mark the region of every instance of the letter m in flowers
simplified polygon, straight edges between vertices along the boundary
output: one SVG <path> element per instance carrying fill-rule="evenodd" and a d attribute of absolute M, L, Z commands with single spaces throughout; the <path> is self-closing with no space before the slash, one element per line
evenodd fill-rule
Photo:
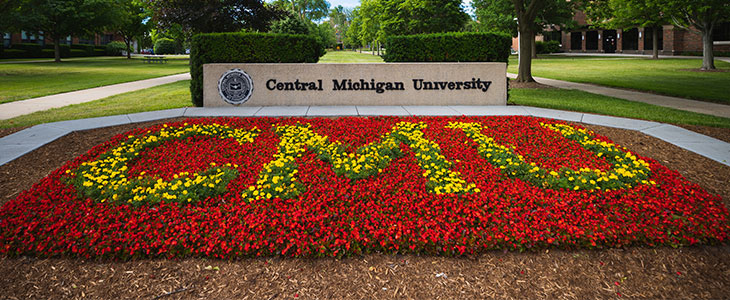
<path fill-rule="evenodd" d="M 539 123 L 543 127 L 556 132 L 566 138 L 577 142 L 585 149 L 594 153 L 599 157 L 605 157 L 606 161 L 613 166 L 609 171 L 602 171 L 597 169 L 583 168 L 579 170 L 574 170 L 563 168 L 559 172 L 546 170 L 533 163 L 526 162 L 523 156 L 517 153 L 513 147 L 498 144 L 493 138 L 487 136 L 482 133 L 482 124 L 476 123 L 450 122 L 447 128 L 463 130 L 466 136 L 474 141 L 479 154 L 496 167 L 500 169 L 502 174 L 510 178 L 518 178 L 539 187 L 555 189 L 562 188 L 574 190 L 613 190 L 625 188 L 630 188 L 639 184 L 655 184 L 655 182 L 648 179 L 651 171 L 647 162 L 636 157 L 625 148 L 621 149 L 614 144 L 596 139 L 593 133 L 584 129 L 577 129 L 565 124 L 553 124 Z"/>
<path fill-rule="evenodd" d="M 278 151 L 273 160 L 264 166 L 255 185 L 250 187 L 243 195 L 246 199 L 256 199 L 277 197 L 284 198 L 292 198 L 304 191 L 304 186 L 297 180 L 298 166 L 294 161 L 308 149 L 316 153 L 319 159 L 332 164 L 335 174 L 354 180 L 362 179 L 380 173 L 394 159 L 403 155 L 400 149 L 401 142 L 407 145 L 414 151 L 419 166 L 424 170 L 423 176 L 428 179 L 426 186 L 429 192 L 438 194 L 479 192 L 475 184 L 464 181 L 458 172 L 449 170 L 453 164 L 443 156 L 438 144 L 426 139 L 422 131 L 428 126 L 423 123 L 400 122 L 395 125 L 390 132 L 383 135 L 379 141 L 360 147 L 353 153 L 347 153 L 344 146 L 339 142 L 330 142 L 327 137 L 313 132 L 310 124 L 301 124 L 276 127 L 276 132 L 281 138 Z"/>

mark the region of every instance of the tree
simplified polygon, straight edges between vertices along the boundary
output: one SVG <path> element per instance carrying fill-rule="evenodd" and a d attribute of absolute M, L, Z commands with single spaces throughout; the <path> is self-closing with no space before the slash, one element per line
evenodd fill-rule
<path fill-rule="evenodd" d="M 387 35 L 412 34 L 446 32 L 460 31 L 469 19 L 468 15 L 464 11 L 459 0 L 380 0 L 382 9 L 382 14 L 380 16 L 383 32 Z"/>
<path fill-rule="evenodd" d="M 517 25 L 514 19 L 515 17 L 515 9 L 513 3 L 509 0 L 473 0 L 472 5 L 478 22 L 476 26 L 477 31 L 493 31 L 506 33 L 514 37 L 517 36 Z"/>
<path fill-rule="evenodd" d="M 141 39 L 149 29 L 148 23 L 145 22 L 148 17 L 147 12 L 142 3 L 136 0 L 122 0 L 120 4 L 121 8 L 119 21 L 115 27 L 117 32 L 123 39 L 127 50 L 127 58 L 130 59 L 132 50 L 131 48 L 131 44 L 134 39 Z"/>
<path fill-rule="evenodd" d="M 602 28 L 612 29 L 632 27 L 649 27 L 653 28 L 652 33 L 653 42 L 652 55 L 653 59 L 658 59 L 658 32 L 657 28 L 668 22 L 667 16 L 661 12 L 663 9 L 658 1 L 635 0 L 595 0 L 586 3 L 585 11 L 591 23 Z"/>
<path fill-rule="evenodd" d="M 329 11 L 329 3 L 325 0 L 275 0 L 272 4 L 280 9 L 292 11 L 301 18 L 308 21 L 316 21 L 321 19 L 328 15 Z"/>
<path fill-rule="evenodd" d="M 531 74 L 531 62 L 533 57 L 535 42 L 535 35 L 539 32 L 547 25 L 567 23 L 571 16 L 574 3 L 567 0 L 511 0 L 515 10 L 515 14 L 518 23 L 519 39 L 519 50 L 520 52 L 517 82 L 535 82 Z"/>
<path fill-rule="evenodd" d="M 19 10 L 20 20 L 22 27 L 31 32 L 41 34 L 54 42 L 54 57 L 56 62 L 61 62 L 60 47 L 61 38 L 74 35 L 93 34 L 112 25 L 118 17 L 120 10 L 112 1 L 102 0 L 24 0 Z"/>
<path fill-rule="evenodd" d="M 351 46 L 360 48 L 362 45 L 362 41 L 360 38 L 361 26 L 362 20 L 359 12 L 359 8 L 355 8 L 351 13 L 352 20 L 345 34 L 345 43 Z"/>
<path fill-rule="evenodd" d="M 714 41 L 713 36 L 713 31 L 716 24 L 726 20 L 730 20 L 730 2 L 726 0 L 670 0 L 666 1 L 652 0 L 661 4 L 665 8 L 665 12 L 671 17 L 672 22 L 676 25 L 695 32 L 699 31 L 702 37 L 703 51 L 703 60 L 701 70 L 715 70 L 713 46 Z"/>
<path fill-rule="evenodd" d="M 275 21 L 271 26 L 271 32 L 274 33 L 297 34 L 310 34 L 309 28 L 305 22 L 296 16 L 289 16 L 281 20 Z"/>
<path fill-rule="evenodd" d="M 176 24 L 180 24 L 186 32 L 197 33 L 224 32 L 233 32 L 245 29 L 250 30 L 267 31 L 271 22 L 282 17 L 282 12 L 266 5 L 260 0 L 145 0 L 152 12 L 154 20 L 163 28 L 167 28 Z"/>
<path fill-rule="evenodd" d="M 20 10 L 22 1 L 18 0 L 2 0 L 0 3 L 0 10 L 2 13 L 2 18 L 0 18 L 0 33 L 3 33 L 11 31 L 11 29 L 16 29 L 19 22 L 20 16 Z"/>
<path fill-rule="evenodd" d="M 381 25 L 381 19 L 383 12 L 383 7 L 381 1 L 377 0 L 361 0 L 360 12 L 361 22 L 359 37 L 363 43 L 371 43 L 371 49 L 375 55 L 375 52 L 372 48 L 377 42 L 378 46 L 378 53 L 380 49 L 379 44 L 383 39 L 385 35 Z"/>

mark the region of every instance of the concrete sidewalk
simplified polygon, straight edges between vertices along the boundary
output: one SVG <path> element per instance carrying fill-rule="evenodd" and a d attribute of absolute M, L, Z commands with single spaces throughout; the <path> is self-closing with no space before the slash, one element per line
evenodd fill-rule
<path fill-rule="evenodd" d="M 0 120 L 13 118 L 22 115 L 44 110 L 92 101 L 119 94 L 138 90 L 178 81 L 190 79 L 190 73 L 186 73 L 124 83 L 111 85 L 88 89 L 64 93 L 0 104 Z"/>
<path fill-rule="evenodd" d="M 220 116 L 243 117 L 294 117 L 317 116 L 489 116 L 519 115 L 540 117 L 633 130 L 652 136 L 726 165 L 730 166 L 730 144 L 725 142 L 672 125 L 655 122 L 591 114 L 521 106 L 276 106 L 272 107 L 259 107 L 185 108 L 85 119 L 48 123 L 34 126 L 16 133 L 0 138 L 0 166 L 74 131 L 75 131 L 179 117 L 215 117 Z"/>
<path fill-rule="evenodd" d="M 667 96 L 608 87 L 591 84 L 579 83 L 532 76 L 539 83 L 558 88 L 579 90 L 591 93 L 613 97 L 627 100 L 640 102 L 682 110 L 723 117 L 730 118 L 730 105 L 726 105 L 714 103 L 699 101 L 676 97 Z M 518 74 L 507 73 L 509 78 L 516 78 Z"/>

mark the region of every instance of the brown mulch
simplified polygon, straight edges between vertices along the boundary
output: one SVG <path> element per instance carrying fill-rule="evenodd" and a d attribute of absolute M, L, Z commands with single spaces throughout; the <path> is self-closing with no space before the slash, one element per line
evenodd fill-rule
<path fill-rule="evenodd" d="M 22 127 L 16 127 L 4 128 L 0 128 L 0 138 L 14 133 L 25 129 L 31 127 L 29 126 L 24 126 Z"/>
<path fill-rule="evenodd" d="M 711 127 L 695 125 L 675 125 L 704 135 L 706 135 L 730 143 L 730 128 L 725 128 Z"/>
<path fill-rule="evenodd" d="M 634 247 L 622 249 L 561 251 L 557 250 L 523 253 L 493 251 L 471 258 L 452 258 L 410 255 L 405 256 L 377 254 L 341 259 L 328 258 L 320 259 L 254 258 L 229 261 L 198 258 L 179 260 L 154 259 L 119 262 L 74 259 L 0 258 L 0 298 L 151 298 L 162 295 L 166 299 L 191 298 L 251 298 L 255 299 L 296 298 L 481 298 L 492 297 L 530 299 L 537 298 L 563 298 L 582 299 L 607 298 L 730 298 L 730 245 L 717 245 L 675 249 Z M 73 133 L 0 167 L 0 203 L 5 203 L 66 162 L 116 134 L 132 129 L 171 120 L 163 120 Z M 722 195 L 725 205 L 730 207 L 730 168 L 662 141 L 634 131 L 580 124 L 641 155 L 653 158 L 711 192 Z"/>

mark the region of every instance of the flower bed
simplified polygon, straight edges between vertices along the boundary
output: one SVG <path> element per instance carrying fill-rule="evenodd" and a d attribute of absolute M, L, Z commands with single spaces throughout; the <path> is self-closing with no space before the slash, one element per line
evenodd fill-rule
<path fill-rule="evenodd" d="M 266 255 L 303 256 L 335 256 L 373 252 L 423 253 L 459 255 L 494 249 L 582 248 L 668 245 L 677 246 L 726 241 L 730 228 L 727 211 L 719 197 L 709 193 L 651 159 L 640 157 L 602 137 L 582 128 L 559 121 L 527 117 L 466 117 L 406 118 L 384 117 L 378 118 L 304 119 L 243 118 L 195 119 L 134 130 L 117 136 L 60 168 L 0 209 L 0 252 L 11 255 L 107 257 L 113 258 L 210 256 L 223 258 Z"/>

